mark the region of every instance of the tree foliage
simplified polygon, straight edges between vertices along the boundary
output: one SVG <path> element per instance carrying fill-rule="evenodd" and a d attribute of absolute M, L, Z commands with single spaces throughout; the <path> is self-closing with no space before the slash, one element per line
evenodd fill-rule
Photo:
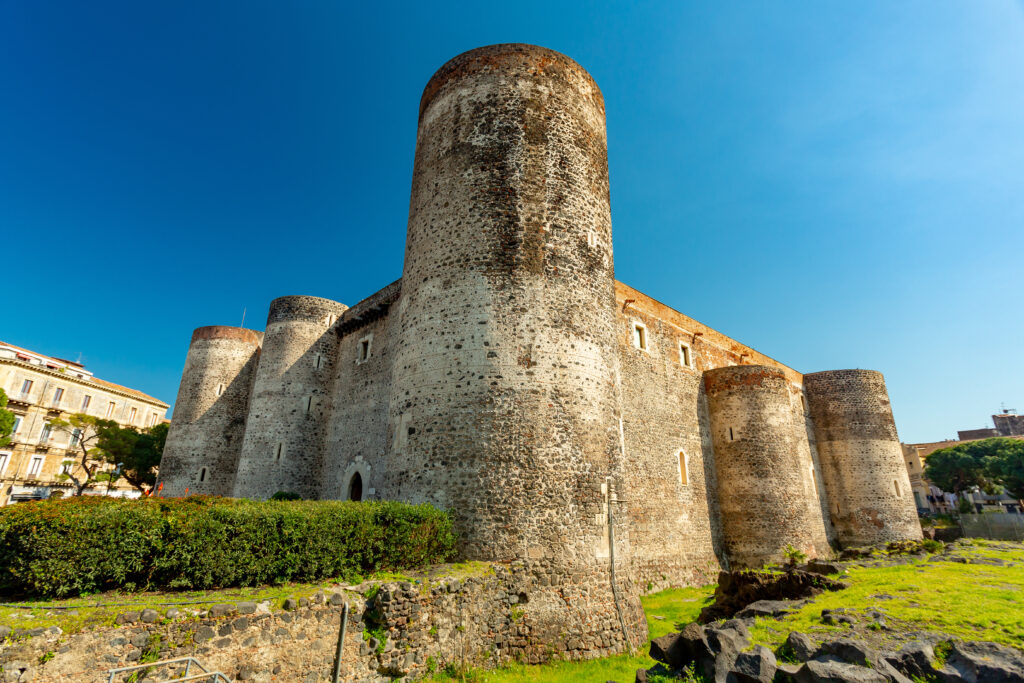
<path fill-rule="evenodd" d="M 0 447 L 5 446 L 10 443 L 10 439 L 13 429 L 15 417 L 14 413 L 6 409 L 8 402 L 8 398 L 4 390 L 0 388 Z"/>
<path fill-rule="evenodd" d="M 72 482 L 75 488 L 75 496 L 81 496 L 84 490 L 95 482 L 109 477 L 101 477 L 108 462 L 106 454 L 99 446 L 100 435 L 105 430 L 117 428 L 116 422 L 80 413 L 69 415 L 67 420 L 60 419 L 54 420 L 50 423 L 52 429 L 67 434 L 69 438 L 68 458 L 63 462 L 70 467 L 58 476 L 59 479 Z"/>
<path fill-rule="evenodd" d="M 924 476 L 941 489 L 960 495 L 977 487 L 989 493 L 995 493 L 1004 487 L 1013 497 L 1024 498 L 1024 440 L 1005 438 L 992 438 L 962 443 L 952 447 L 936 450 L 927 457 Z"/>
<path fill-rule="evenodd" d="M 156 469 L 160 462 L 168 431 L 168 424 L 159 424 L 141 432 L 131 427 L 115 427 L 102 430 L 98 444 L 108 462 L 115 465 L 120 476 L 137 489 L 144 492 L 156 483 Z"/>

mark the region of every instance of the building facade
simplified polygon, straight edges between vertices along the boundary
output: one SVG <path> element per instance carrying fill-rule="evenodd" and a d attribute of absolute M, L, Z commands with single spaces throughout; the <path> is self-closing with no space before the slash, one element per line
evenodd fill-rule
<path fill-rule="evenodd" d="M 429 80 L 421 100 L 403 277 L 351 307 L 314 296 L 286 296 L 272 302 L 265 332 L 226 327 L 201 327 L 192 335 L 160 474 L 164 496 L 202 493 L 264 499 L 281 490 L 319 499 L 386 499 L 431 503 L 455 515 L 465 558 L 525 563 L 542 588 L 530 610 L 555 630 L 576 630 L 598 649 L 622 650 L 622 633 L 639 643 L 645 629 L 637 595 L 644 590 L 712 581 L 723 566 L 753 566 L 779 559 L 790 544 L 813 556 L 829 554 L 836 545 L 874 543 L 922 536 L 884 383 L 876 371 L 842 370 L 804 375 L 614 280 L 603 98 L 591 76 L 571 59 L 550 50 L 519 44 L 484 47 L 453 58 Z"/>
<path fill-rule="evenodd" d="M 69 469 L 65 462 L 76 454 L 67 455 L 75 436 L 52 429 L 51 421 L 79 413 L 116 421 L 120 425 L 143 429 L 164 421 L 169 405 L 138 391 L 98 379 L 81 364 L 44 355 L 0 341 L 0 385 L 9 397 L 7 408 L 15 414 L 15 425 L 10 444 L 0 448 L 0 506 L 22 501 L 48 499 L 55 491 L 69 496 L 73 491 L 72 483 L 58 477 Z M 140 493 L 122 480 L 108 487 L 105 482 L 95 484 L 84 492 L 90 495 L 118 495 L 134 497 Z M 81 471 L 80 465 L 75 465 L 70 471 L 73 475 Z"/>

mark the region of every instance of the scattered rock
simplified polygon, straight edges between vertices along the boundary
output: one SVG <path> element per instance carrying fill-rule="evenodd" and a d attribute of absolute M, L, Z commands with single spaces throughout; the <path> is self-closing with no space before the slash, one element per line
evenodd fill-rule
<path fill-rule="evenodd" d="M 739 683 L 772 683 L 778 667 L 774 654 L 767 648 L 763 646 L 756 646 L 752 652 L 743 652 L 738 655 L 727 680 Z"/>
<path fill-rule="evenodd" d="M 293 611 L 299 608 L 299 603 L 296 599 L 292 598 L 286 598 L 283 603 L 283 609 L 289 611 Z"/>
<path fill-rule="evenodd" d="M 798 683 L 888 683 L 885 676 L 869 668 L 844 662 L 834 658 L 814 659 L 807 662 L 799 669 L 792 679 Z"/>
<path fill-rule="evenodd" d="M 232 614 L 236 611 L 235 605 L 226 603 L 224 604 L 218 604 L 211 607 L 209 611 L 209 616 L 212 618 L 218 618 Z"/>
<path fill-rule="evenodd" d="M 794 601 L 774 600 L 760 600 L 750 604 L 738 612 L 734 615 L 738 618 L 774 617 L 776 618 L 792 613 L 797 605 Z"/>
<path fill-rule="evenodd" d="M 257 603 L 250 601 L 245 601 L 237 603 L 236 608 L 238 613 L 244 615 L 254 614 L 257 609 Z"/>
<path fill-rule="evenodd" d="M 171 608 L 167 610 L 165 616 L 169 619 L 175 619 L 180 618 L 182 614 L 180 610 L 176 608 Z"/>
<path fill-rule="evenodd" d="M 896 654 L 891 653 L 884 658 L 893 667 L 906 676 L 911 677 L 923 678 L 935 675 L 933 664 L 935 658 L 933 646 L 930 642 L 916 641 L 907 644 Z"/>
<path fill-rule="evenodd" d="M 780 574 L 749 570 L 721 571 L 715 594 L 715 602 L 702 610 L 699 620 L 703 624 L 734 616 L 743 609 L 759 601 L 776 601 L 801 599 L 819 594 L 824 590 L 838 590 L 848 587 L 844 583 L 816 574 L 795 570 Z"/>
<path fill-rule="evenodd" d="M 151 624 L 156 622 L 160 619 L 160 615 L 157 611 L 153 609 L 148 608 L 143 610 L 140 615 L 140 619 L 143 623 L 147 623 Z"/>
<path fill-rule="evenodd" d="M 843 570 L 842 566 L 836 563 L 822 561 L 817 559 L 812 559 L 804 568 L 806 572 L 822 575 L 840 574 Z"/>
<path fill-rule="evenodd" d="M 953 680 L 961 680 L 973 683 L 1024 683 L 1024 653 L 1009 647 L 989 642 L 955 642 L 942 673 L 955 672 L 961 678 Z"/>
<path fill-rule="evenodd" d="M 119 625 L 135 623 L 140 619 L 140 611 L 127 611 L 118 615 L 115 619 L 115 624 Z"/>
<path fill-rule="evenodd" d="M 787 637 L 783 647 L 795 658 L 802 662 L 812 658 L 816 648 L 813 642 L 807 635 L 797 632 L 791 632 Z"/>

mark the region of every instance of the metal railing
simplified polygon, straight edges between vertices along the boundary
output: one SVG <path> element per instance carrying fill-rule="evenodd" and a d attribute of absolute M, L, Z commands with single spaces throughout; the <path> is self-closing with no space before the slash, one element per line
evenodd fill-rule
<path fill-rule="evenodd" d="M 230 679 L 220 671 L 210 672 L 197 660 L 191 656 L 172 659 L 164 660 L 148 663 L 116 668 L 108 671 L 109 676 L 108 683 L 114 683 L 117 675 L 145 669 L 164 667 L 176 664 L 184 664 L 184 676 L 180 678 L 166 679 L 164 680 L 179 683 L 186 681 L 213 683 L 231 683 Z M 201 673 L 191 673 L 194 666 Z"/>

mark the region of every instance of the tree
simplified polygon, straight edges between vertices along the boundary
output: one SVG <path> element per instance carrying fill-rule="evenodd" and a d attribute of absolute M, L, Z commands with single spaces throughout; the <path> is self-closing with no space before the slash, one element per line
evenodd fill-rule
<path fill-rule="evenodd" d="M 72 482 L 75 487 L 75 496 L 81 496 L 84 490 L 95 482 L 107 479 L 110 475 L 102 470 L 109 461 L 105 452 L 98 446 L 103 431 L 118 428 L 117 422 L 79 413 L 68 416 L 67 420 L 53 420 L 50 424 L 52 429 L 69 435 L 68 459 L 62 463 L 68 466 L 65 472 L 58 475 L 58 479 Z"/>
<path fill-rule="evenodd" d="M 1010 495 L 1019 500 L 1024 500 L 1024 440 L 1005 438 L 992 438 L 984 441 L 997 442 L 990 445 L 992 455 L 989 464 L 990 473 L 993 478 L 997 479 Z"/>
<path fill-rule="evenodd" d="M 959 444 L 948 448 L 936 450 L 927 457 L 924 476 L 941 489 L 959 495 L 976 487 L 991 491 L 994 483 L 990 476 L 987 459 L 990 455 L 983 449 L 973 447 L 977 442 Z"/>
<path fill-rule="evenodd" d="M 144 492 L 155 484 L 156 478 L 155 470 L 160 462 L 168 431 L 168 424 L 159 424 L 141 432 L 129 427 L 115 427 L 102 430 L 98 446 L 105 454 L 106 459 L 117 467 L 118 474 L 140 491 Z"/>
<path fill-rule="evenodd" d="M 4 390 L 0 388 L 0 447 L 5 446 L 10 443 L 10 437 L 13 431 L 15 417 L 14 413 L 6 409 L 8 398 Z"/>

